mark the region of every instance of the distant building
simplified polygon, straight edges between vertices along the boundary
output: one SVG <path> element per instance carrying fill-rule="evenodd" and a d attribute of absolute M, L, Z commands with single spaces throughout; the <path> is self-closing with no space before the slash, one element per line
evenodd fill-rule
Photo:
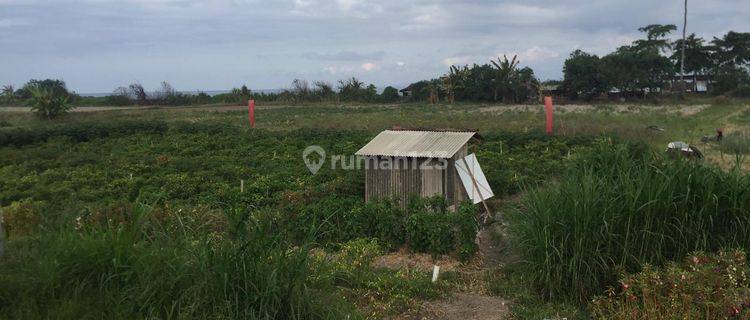
<path fill-rule="evenodd" d="M 384 130 L 355 154 L 365 158 L 366 179 L 365 196 L 366 201 L 381 199 L 392 199 L 405 208 L 412 197 L 429 197 L 440 195 L 445 197 L 449 206 L 455 205 L 467 199 L 468 195 L 462 183 L 456 168 L 456 161 L 465 158 L 468 153 L 468 144 L 471 139 L 481 139 L 476 131 L 444 131 L 399 130 Z"/>
<path fill-rule="evenodd" d="M 708 89 L 711 82 L 707 75 L 702 75 L 686 74 L 684 78 L 685 84 L 685 88 L 686 92 L 704 93 L 708 92 Z M 678 91 L 680 87 L 680 82 L 683 78 L 679 75 L 674 75 L 670 82 L 670 86 L 673 91 Z"/>
<path fill-rule="evenodd" d="M 540 85 L 540 89 L 541 95 L 542 97 L 546 96 L 555 97 L 565 97 L 565 92 L 561 85 L 556 83 L 544 83 Z"/>

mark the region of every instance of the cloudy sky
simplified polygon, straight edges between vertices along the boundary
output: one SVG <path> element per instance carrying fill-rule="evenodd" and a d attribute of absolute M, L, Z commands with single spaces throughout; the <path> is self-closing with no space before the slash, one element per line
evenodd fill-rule
<path fill-rule="evenodd" d="M 247 84 L 251 89 L 285 88 L 295 78 L 330 81 L 355 76 L 369 83 L 402 86 L 416 80 L 436 77 L 453 64 L 487 63 L 490 58 L 505 54 L 518 54 L 522 65 L 532 66 L 540 79 L 560 78 L 562 63 L 573 49 L 603 54 L 638 37 L 637 27 L 653 23 L 681 23 L 682 0 L 528 0 L 524 1 L 382 0 L 277 0 L 0 0 L 0 83 L 20 86 L 30 78 L 62 78 L 71 89 L 83 93 L 112 91 L 116 87 L 138 80 L 148 88 L 156 88 L 164 79 L 180 90 L 220 90 Z M 688 31 L 709 37 L 731 30 L 750 31 L 750 0 L 693 0 L 690 6 Z"/>

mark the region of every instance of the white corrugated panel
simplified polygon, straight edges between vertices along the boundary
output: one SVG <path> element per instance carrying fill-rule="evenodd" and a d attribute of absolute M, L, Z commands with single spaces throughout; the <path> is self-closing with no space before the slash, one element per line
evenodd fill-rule
<path fill-rule="evenodd" d="M 438 158 L 450 158 L 477 133 L 473 132 L 447 132 L 425 131 L 387 130 L 380 133 L 366 145 L 356 152 L 356 155 L 369 156 L 417 157 Z"/>
<path fill-rule="evenodd" d="M 456 168 L 466 191 L 473 203 L 475 204 L 495 196 L 477 160 L 476 156 L 472 153 L 461 160 L 456 160 Z"/>

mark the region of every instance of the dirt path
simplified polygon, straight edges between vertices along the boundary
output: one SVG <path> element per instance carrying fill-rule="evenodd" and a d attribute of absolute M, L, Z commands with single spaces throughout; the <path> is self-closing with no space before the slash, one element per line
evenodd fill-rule
<path fill-rule="evenodd" d="M 504 299 L 481 294 L 465 293 L 453 294 L 449 299 L 427 302 L 422 307 L 427 311 L 422 315 L 422 319 L 444 319 L 467 320 L 472 319 L 479 320 L 502 319 L 509 313 L 509 305 Z"/>
<path fill-rule="evenodd" d="M 507 318 L 510 314 L 510 301 L 502 297 L 490 295 L 487 291 L 483 273 L 503 266 L 516 258 L 515 255 L 509 247 L 506 226 L 499 217 L 507 207 L 506 204 L 518 201 L 521 197 L 515 196 L 507 199 L 493 201 L 491 207 L 496 208 L 496 221 L 482 228 L 478 235 L 479 244 L 477 261 L 467 266 L 451 266 L 455 272 L 471 275 L 476 283 L 456 292 L 442 299 L 424 302 L 421 307 L 419 313 L 416 317 L 408 317 L 412 319 L 434 319 L 461 320 L 478 319 L 483 320 Z"/>

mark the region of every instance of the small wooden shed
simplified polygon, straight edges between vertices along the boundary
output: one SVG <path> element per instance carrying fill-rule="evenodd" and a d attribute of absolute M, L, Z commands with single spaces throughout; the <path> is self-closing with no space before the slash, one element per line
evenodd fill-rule
<path fill-rule="evenodd" d="M 408 205 L 408 200 L 415 196 L 428 197 L 441 195 L 445 197 L 450 207 L 467 199 L 467 194 L 456 169 L 456 162 L 468 155 L 468 144 L 471 139 L 479 137 L 476 131 L 388 130 L 382 132 L 355 154 L 364 157 L 366 176 L 365 200 L 392 199 L 399 203 L 403 209 Z"/>

